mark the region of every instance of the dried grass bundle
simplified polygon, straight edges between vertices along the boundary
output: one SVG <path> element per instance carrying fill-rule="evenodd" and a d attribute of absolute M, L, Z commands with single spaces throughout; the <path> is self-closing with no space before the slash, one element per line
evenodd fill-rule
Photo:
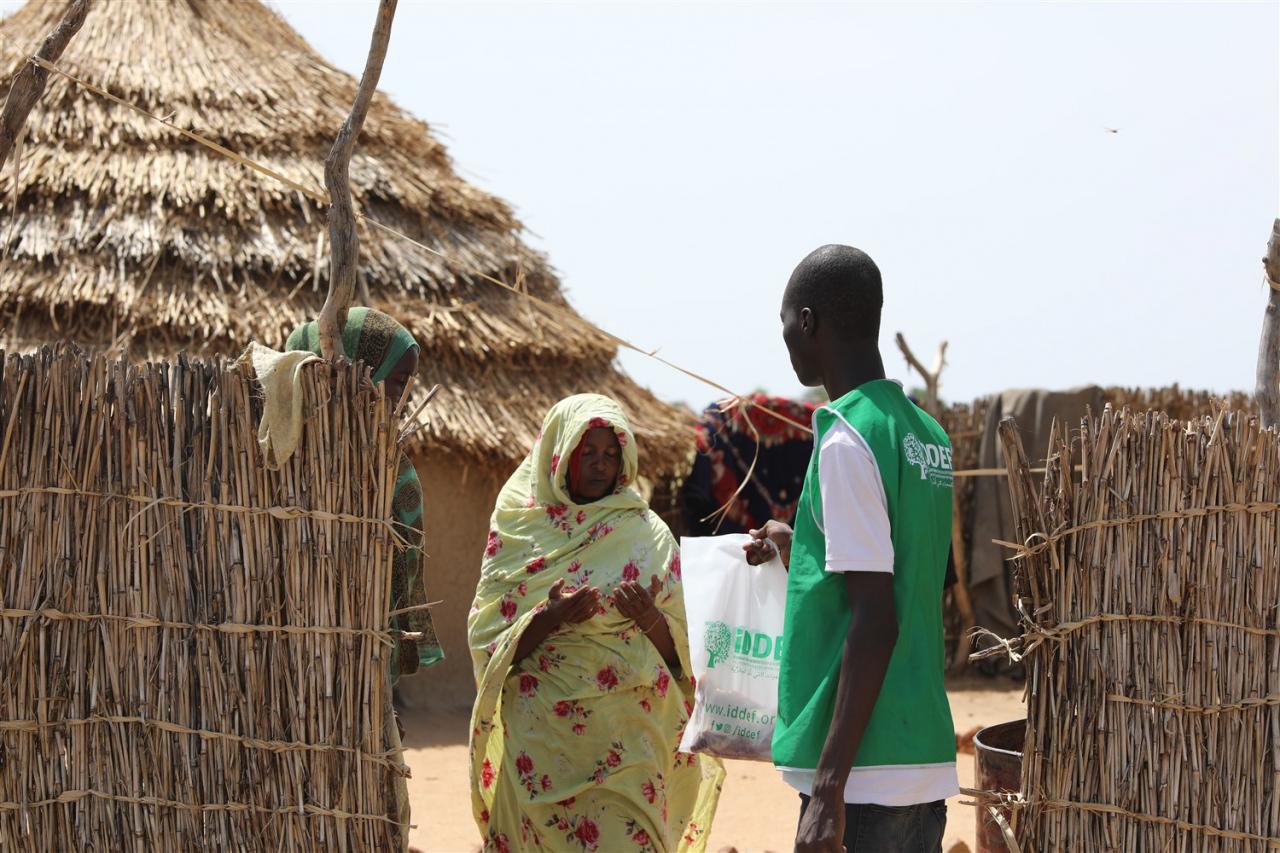
<path fill-rule="evenodd" d="M 305 383 L 306 428 L 299 450 L 280 472 L 263 467 L 256 439 L 259 408 L 251 378 L 239 367 L 188 360 L 140 367 L 46 348 L 34 356 L 6 358 L 0 371 L 0 848 L 78 850 L 389 849 L 403 829 L 394 823 L 394 774 L 406 772 L 383 738 L 389 706 L 387 613 L 391 581 L 391 511 L 397 435 L 383 399 L 353 370 L 308 370 Z"/>

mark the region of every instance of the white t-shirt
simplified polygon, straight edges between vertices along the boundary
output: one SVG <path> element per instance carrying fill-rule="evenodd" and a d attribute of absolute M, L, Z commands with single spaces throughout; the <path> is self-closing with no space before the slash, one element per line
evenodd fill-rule
<path fill-rule="evenodd" d="M 823 519 L 813 518 L 825 538 L 827 572 L 894 572 L 894 554 L 886 495 L 874 454 L 863 437 L 846 422 L 831 425 L 818 450 L 819 479 Z M 862 768 L 852 767 L 845 790 L 844 802 L 892 806 L 905 806 L 936 801 L 958 794 L 958 781 L 954 761 L 941 764 Z M 811 795 L 815 770 L 779 767 L 785 782 L 803 794 Z"/>

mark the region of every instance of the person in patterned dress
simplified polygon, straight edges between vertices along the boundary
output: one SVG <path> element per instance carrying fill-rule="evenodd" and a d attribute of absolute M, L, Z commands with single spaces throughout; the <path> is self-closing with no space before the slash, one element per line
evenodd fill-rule
<path fill-rule="evenodd" d="M 473 811 L 487 851 L 638 851 L 703 851 L 724 776 L 719 760 L 677 751 L 694 697 L 677 543 L 636 490 L 638 459 L 631 425 L 616 402 L 600 395 L 579 395 L 562 400 L 549 411 L 533 449 L 503 488 L 495 507 L 467 632 L 479 691 L 472 716 L 471 777 Z"/>

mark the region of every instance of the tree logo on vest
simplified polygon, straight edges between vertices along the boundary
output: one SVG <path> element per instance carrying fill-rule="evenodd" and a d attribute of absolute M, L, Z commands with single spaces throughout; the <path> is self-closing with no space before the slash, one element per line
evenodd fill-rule
<path fill-rule="evenodd" d="M 951 448 L 934 444 L 925 444 L 913 433 L 909 433 L 903 438 L 902 445 L 905 458 L 909 465 L 920 467 L 920 480 L 927 480 L 937 486 L 950 486 L 952 482 L 952 453 Z"/>

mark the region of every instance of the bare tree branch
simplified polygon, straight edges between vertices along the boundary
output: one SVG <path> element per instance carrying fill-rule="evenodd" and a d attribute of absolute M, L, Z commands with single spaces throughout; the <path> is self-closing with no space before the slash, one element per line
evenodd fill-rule
<path fill-rule="evenodd" d="M 896 336 L 897 344 L 909 366 L 919 373 L 925 384 L 925 397 L 922 408 L 935 418 L 939 417 L 940 411 L 938 392 L 941 374 L 946 365 L 945 356 L 948 344 L 946 341 L 941 342 L 938 349 L 933 370 L 926 369 L 910 348 L 903 334 L 899 332 Z"/>
<path fill-rule="evenodd" d="M 43 93 L 47 82 L 49 72 L 33 62 L 28 62 L 14 77 L 0 119 L 0 168 L 7 160 L 32 109 Z M 61 21 L 42 43 L 36 55 L 47 62 L 54 62 L 59 59 L 73 36 L 79 31 L 87 16 L 91 4 L 90 0 L 75 0 L 69 6 Z"/>
<path fill-rule="evenodd" d="M 1255 393 L 1261 414 L 1264 427 L 1280 425 L 1280 218 L 1274 222 L 1267 253 L 1263 260 L 1265 273 L 1269 284 L 1268 302 L 1265 312 L 1257 364 Z"/>
<path fill-rule="evenodd" d="M 358 242 L 349 178 L 349 166 L 356 139 L 360 133 L 378 83 L 387 51 L 397 0 L 381 0 L 365 67 L 351 111 L 341 129 L 325 163 L 325 182 L 330 196 L 329 225 L 331 256 L 329 286 L 325 303 L 318 319 L 318 334 L 323 356 L 330 361 L 342 358 L 341 332 L 357 286 Z"/>
<path fill-rule="evenodd" d="M 939 345 L 931 375 L 940 379 L 940 375 L 946 365 L 946 353 L 948 342 L 944 340 Z"/>

